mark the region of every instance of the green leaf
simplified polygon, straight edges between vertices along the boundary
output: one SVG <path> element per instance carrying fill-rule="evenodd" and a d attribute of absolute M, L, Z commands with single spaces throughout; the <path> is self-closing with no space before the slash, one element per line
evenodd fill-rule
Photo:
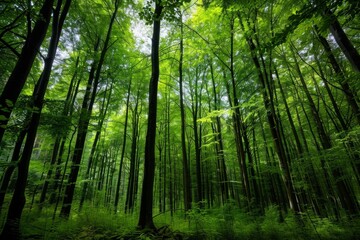
<path fill-rule="evenodd" d="M 5 100 L 7 106 L 9 107 L 13 107 L 14 105 L 13 101 L 12 101 L 8 99 Z"/>

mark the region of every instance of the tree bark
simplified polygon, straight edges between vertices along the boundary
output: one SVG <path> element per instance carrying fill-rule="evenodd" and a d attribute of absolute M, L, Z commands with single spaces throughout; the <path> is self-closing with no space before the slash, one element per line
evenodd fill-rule
<path fill-rule="evenodd" d="M 288 161 L 284 147 L 282 141 L 282 137 L 279 129 L 278 122 L 275 110 L 273 105 L 271 101 L 271 95 L 267 86 L 266 74 L 262 70 L 257 54 L 257 50 L 253 40 L 251 36 L 246 36 L 246 40 L 250 50 L 252 59 L 257 71 L 258 77 L 262 90 L 264 104 L 266 109 L 267 117 L 274 143 L 277 155 L 278 155 L 282 172 L 283 180 L 285 184 L 288 198 L 290 206 L 295 212 L 300 213 L 300 207 L 298 203 L 296 193 L 295 195 L 295 190 L 291 176 L 290 169 Z M 243 32 L 245 29 L 241 19 L 240 12 L 239 15 L 239 19 Z"/>
<path fill-rule="evenodd" d="M 154 14 L 153 27 L 152 47 L 151 54 L 152 72 L 149 87 L 149 102 L 148 117 L 147 132 L 145 146 L 144 174 L 142 188 L 140 212 L 138 224 L 138 229 L 143 229 L 147 228 L 152 230 L 156 230 L 152 217 L 153 207 L 153 192 L 155 168 L 155 145 L 156 131 L 157 109 L 157 98 L 159 75 L 159 54 L 160 32 L 161 15 L 163 8 L 161 1 L 156 1 Z"/>
<path fill-rule="evenodd" d="M 66 188 L 60 215 L 65 218 L 68 218 L 70 213 L 73 196 L 75 188 L 76 180 L 78 175 L 83 149 L 85 143 L 86 135 L 90 119 L 90 115 L 92 110 L 92 105 L 90 100 L 91 96 L 89 95 L 95 95 L 96 93 L 97 84 L 94 84 L 94 77 L 96 69 L 97 62 L 95 60 L 92 64 L 90 71 L 86 89 L 82 105 L 81 110 L 80 116 L 78 124 L 78 130 L 76 140 L 74 153 L 72 158 L 72 162 L 71 171 L 68 178 L 68 182 Z M 97 52 L 100 39 L 97 39 L 97 41 L 95 44 L 94 51 Z M 94 88 L 92 93 L 91 90 L 92 86 Z"/>
<path fill-rule="evenodd" d="M 97 92 L 97 88 L 99 83 L 101 70 L 103 65 L 108 48 L 109 43 L 113 25 L 118 11 L 119 5 L 119 0 L 116 0 L 114 5 L 114 10 L 111 17 L 103 47 L 98 61 L 94 60 L 90 72 L 86 91 L 83 102 L 78 126 L 79 126 L 74 152 L 72 160 L 71 171 L 68 178 L 68 182 L 65 191 L 65 197 L 64 197 L 60 215 L 66 219 L 69 217 L 77 179 L 84 148 L 87 132 L 94 103 Z M 95 43 L 94 50 L 95 54 L 97 53 L 100 42 L 100 38 L 98 38 Z"/>
<path fill-rule="evenodd" d="M 109 106 L 112 93 L 112 84 L 110 84 L 110 89 L 106 88 L 104 95 L 104 100 L 103 98 L 102 106 L 100 110 L 100 114 L 99 118 L 100 118 L 97 124 L 97 129 L 95 134 L 95 138 L 91 149 L 87 167 L 86 172 L 84 178 L 85 182 L 84 182 L 80 199 L 79 208 L 79 212 L 81 211 L 87 194 L 89 182 L 90 173 L 93 163 L 95 151 L 96 151 L 101 135 L 102 128 L 108 108 Z M 106 93 L 109 91 L 109 94 Z"/>
<path fill-rule="evenodd" d="M 4 239 L 15 239 L 19 237 L 19 230 L 21 216 L 25 203 L 25 191 L 29 169 L 30 161 L 40 119 L 45 94 L 50 77 L 51 72 L 62 28 L 64 22 L 72 0 L 67 0 L 61 13 L 62 1 L 58 1 L 57 6 L 54 12 L 52 31 L 47 57 L 45 60 L 45 64 L 44 69 L 38 81 L 33 94 L 32 111 L 32 115 L 27 131 L 27 136 L 21 159 L 18 164 L 18 177 L 15 186 L 15 190 L 11 200 L 5 224 L 0 237 Z"/>
<path fill-rule="evenodd" d="M 356 197 L 352 195 L 352 190 L 346 182 L 345 177 L 344 179 L 344 174 L 340 166 L 336 166 L 331 169 L 332 174 L 335 179 L 337 192 L 338 197 L 343 207 L 346 211 L 348 215 L 358 214 L 359 210 L 359 206 Z M 330 137 L 324 128 L 322 120 L 309 91 L 308 90 L 305 80 L 302 74 L 294 52 L 293 48 L 291 48 L 295 62 L 295 69 L 297 72 L 301 83 L 308 100 L 310 107 L 318 132 L 321 144 L 324 150 L 331 149 L 332 145 Z M 322 158 L 321 160 L 325 174 L 326 174 L 325 164 L 325 160 Z"/>
<path fill-rule="evenodd" d="M 182 17 L 181 15 L 180 30 L 180 51 L 179 68 L 178 66 L 179 74 L 179 92 L 180 102 L 181 124 L 181 145 L 182 153 L 183 175 L 183 180 L 184 208 L 186 212 L 191 209 L 192 196 L 191 191 L 191 183 L 189 165 L 187 157 L 186 140 L 185 141 L 186 133 L 186 124 L 184 104 L 183 79 L 183 56 L 184 52 L 183 41 L 183 28 Z"/>
<path fill-rule="evenodd" d="M 128 122 L 129 108 L 131 88 L 131 79 L 130 81 L 127 92 L 126 109 L 125 116 L 124 131 L 123 136 L 122 149 L 120 161 L 119 168 L 117 183 L 115 194 L 114 207 L 114 211 L 116 215 L 117 212 L 118 204 L 120 196 L 120 190 L 122 171 L 123 163 L 125 154 L 125 150 L 127 139 L 127 132 Z"/>
<path fill-rule="evenodd" d="M 132 112 L 132 142 L 131 144 L 130 163 L 129 178 L 128 183 L 126 200 L 125 205 L 125 213 L 132 213 L 133 211 L 134 206 L 135 202 L 135 183 L 136 185 L 135 179 L 136 171 L 137 151 L 137 147 L 139 131 L 139 115 L 138 111 L 139 99 L 139 91 L 138 91 L 134 110 Z"/>
<path fill-rule="evenodd" d="M 348 37 L 334 14 L 327 6 L 323 12 L 323 16 L 331 21 L 330 22 L 329 28 L 337 43 L 355 71 L 360 72 L 360 55 Z"/>
<path fill-rule="evenodd" d="M 356 96 L 355 95 L 347 81 L 345 76 L 333 53 L 329 44 L 327 40 L 320 33 L 316 25 L 315 28 L 315 32 L 317 37 L 324 48 L 327 57 L 338 78 L 339 78 L 339 82 L 346 97 L 346 99 L 354 114 L 356 118 L 358 124 L 360 125 L 360 108 L 357 102 Z"/>
<path fill-rule="evenodd" d="M 22 129 L 17 138 L 13 151 L 11 160 L 3 175 L 1 180 L 0 193 L 0 214 L 2 209 L 5 197 L 11 178 L 11 177 L 17 166 L 17 161 L 19 160 L 21 152 L 21 148 L 27 132 L 25 127 L 25 129 Z"/>
<path fill-rule="evenodd" d="M 51 18 L 51 16 L 54 0 L 45 0 L 40 11 L 39 16 L 32 31 L 27 38 L 18 60 L 6 84 L 0 97 L 0 141 L 1 143 L 8 122 L 12 111 L 24 85 L 29 74 L 36 56 L 45 37 Z"/>
<path fill-rule="evenodd" d="M 59 134 L 56 138 L 54 143 L 50 164 L 50 168 L 47 173 L 43 187 L 41 193 L 39 201 L 39 210 L 41 211 L 44 201 L 45 203 L 46 196 L 52 176 L 53 172 L 55 166 L 58 161 L 59 153 L 61 149 L 62 143 L 61 145 L 62 140 L 64 137 Z M 78 56 L 76 60 L 75 67 L 75 71 L 72 77 L 66 98 L 64 107 L 62 112 L 63 116 L 68 116 L 71 99 L 73 94 L 76 95 L 77 91 L 73 92 L 73 89 L 76 81 L 78 70 L 79 61 L 80 57 Z M 52 189 L 55 190 L 57 189 Z"/>

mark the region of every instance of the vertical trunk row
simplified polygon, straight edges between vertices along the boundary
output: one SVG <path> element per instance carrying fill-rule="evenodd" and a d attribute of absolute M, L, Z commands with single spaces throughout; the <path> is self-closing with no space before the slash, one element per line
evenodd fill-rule
<path fill-rule="evenodd" d="M 85 93 L 78 125 L 78 130 L 74 153 L 72 159 L 72 163 L 67 185 L 65 191 L 65 193 L 61 210 L 60 215 L 65 218 L 69 217 L 74 194 L 76 181 L 78 176 L 81 161 L 86 138 L 87 132 L 94 103 L 100 78 L 101 69 L 104 63 L 109 44 L 112 29 L 117 13 L 119 6 L 119 0 L 115 1 L 114 11 L 111 17 L 103 47 L 98 61 L 96 60 L 93 61 L 89 76 L 86 92 Z M 100 43 L 100 38 L 98 38 L 94 46 L 94 51 L 96 57 L 98 50 Z"/>
<path fill-rule="evenodd" d="M 18 164 L 18 177 L 15 186 L 15 190 L 10 203 L 7 216 L 1 237 L 5 239 L 15 239 L 19 237 L 19 227 L 21 215 L 25 204 L 25 189 L 27 184 L 27 180 L 31 156 L 40 120 L 41 111 L 42 111 L 45 93 L 50 79 L 50 76 L 62 29 L 63 24 L 67 15 L 71 2 L 71 0 L 66 1 L 62 11 L 62 1 L 59 0 L 53 14 L 52 34 L 51 37 L 47 55 L 45 62 L 43 71 L 35 87 L 31 102 L 32 110 L 31 118 L 27 128 L 27 135 L 22 155 Z"/>
<path fill-rule="evenodd" d="M 346 183 L 346 179 L 344 175 L 343 170 L 338 166 L 331 166 L 331 172 L 335 180 L 335 184 L 337 191 L 338 198 L 339 198 L 343 208 L 346 210 L 349 215 L 355 214 L 359 211 L 359 207 L 355 196 L 352 195 L 353 191 L 350 186 Z M 313 100 L 299 66 L 293 47 L 290 48 L 292 52 L 295 65 L 295 69 L 298 74 L 300 81 L 308 101 L 311 111 L 318 133 L 322 147 L 325 150 L 331 149 L 332 145 L 330 137 L 326 131 L 324 127 L 323 123 L 318 110 Z M 325 167 L 326 161 L 321 157 L 322 166 L 325 176 L 327 175 Z M 328 181 L 327 186 L 331 185 Z"/>
<path fill-rule="evenodd" d="M 45 37 L 49 24 L 50 24 L 51 16 L 54 0 L 45 0 L 39 13 L 40 16 L 36 22 L 34 27 L 30 34 L 27 37 L 23 48 L 15 66 L 6 84 L 0 97 L 0 141 L 1 143 L 8 122 L 12 111 L 23 87 L 29 74 L 36 56 Z"/>
<path fill-rule="evenodd" d="M 316 35 L 323 47 L 327 57 L 337 77 L 343 92 L 345 94 L 346 98 L 346 99 L 354 114 L 358 124 L 360 124 L 360 108 L 357 102 L 356 96 L 355 95 L 352 89 L 347 81 L 343 72 L 334 55 L 328 42 L 320 33 L 317 27 L 318 26 L 314 26 Z"/>
<path fill-rule="evenodd" d="M 112 85 L 111 83 L 109 89 L 108 88 L 109 85 L 107 85 L 104 95 L 104 97 L 101 108 L 100 109 L 100 114 L 95 135 L 95 138 L 93 144 L 91 148 L 90 155 L 88 161 L 86 172 L 84 177 L 85 181 L 83 185 L 79 206 L 79 211 L 81 211 L 87 194 L 89 182 L 90 173 L 92 166 L 93 168 L 94 157 L 95 151 L 96 151 L 101 134 L 103 125 L 107 111 L 109 106 L 112 93 Z M 106 93 L 109 92 L 108 94 Z"/>
<path fill-rule="evenodd" d="M 59 134 L 56 138 L 54 144 L 51 158 L 50 163 L 50 167 L 47 173 L 43 187 L 41 193 L 39 200 L 39 210 L 41 210 L 45 201 L 48 190 L 52 176 L 54 167 L 57 165 L 55 164 L 59 165 L 58 160 L 60 150 L 63 148 L 62 141 L 62 139 L 66 137 Z M 75 71 L 70 82 L 70 84 L 66 98 L 64 107 L 62 113 L 63 116 L 68 116 L 69 114 L 69 110 L 70 106 L 72 109 L 71 101 L 77 94 L 76 82 L 80 83 L 80 79 L 77 79 L 78 71 L 80 56 L 78 56 L 76 60 L 75 67 Z M 57 189 L 51 189 L 55 191 Z"/>
<path fill-rule="evenodd" d="M 249 34 L 246 39 L 248 45 L 251 53 L 252 59 L 257 71 L 258 77 L 262 91 L 263 99 L 271 132 L 275 147 L 279 160 L 283 178 L 284 184 L 285 182 L 286 191 L 291 208 L 296 212 L 300 212 L 300 208 L 298 204 L 297 197 L 295 193 L 295 190 L 291 176 L 290 168 L 288 162 L 288 158 L 284 149 L 282 136 L 281 136 L 277 118 L 275 110 L 270 99 L 272 97 L 266 84 L 267 80 L 265 78 L 267 77 L 262 68 L 260 64 L 256 46 L 251 36 Z M 244 32 L 245 30 L 240 14 L 239 15 L 240 26 Z"/>

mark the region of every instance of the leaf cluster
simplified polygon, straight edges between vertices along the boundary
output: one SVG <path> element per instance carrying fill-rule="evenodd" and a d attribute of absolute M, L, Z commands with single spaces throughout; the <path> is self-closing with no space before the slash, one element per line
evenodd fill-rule
<path fill-rule="evenodd" d="M 189 0 L 164 0 L 166 1 L 157 0 L 157 3 L 160 4 L 163 8 L 163 10 L 160 16 L 156 16 L 154 12 L 153 3 L 152 1 L 147 1 L 144 6 L 142 11 L 139 13 L 140 19 L 145 21 L 147 25 L 151 25 L 153 21 L 158 20 L 158 21 L 164 19 L 170 22 L 173 22 L 179 19 L 181 15 L 180 7 L 185 3 L 187 3 L 191 1 Z"/>

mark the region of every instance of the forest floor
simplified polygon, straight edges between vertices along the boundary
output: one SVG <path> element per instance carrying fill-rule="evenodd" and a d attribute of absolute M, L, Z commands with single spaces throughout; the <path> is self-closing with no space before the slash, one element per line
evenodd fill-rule
<path fill-rule="evenodd" d="M 360 218 L 336 220 L 325 218 L 320 218 L 304 213 L 300 217 L 290 213 L 281 215 L 276 206 L 268 208 L 264 215 L 245 213 L 237 209 L 220 208 L 216 209 L 199 209 L 191 210 L 186 216 L 182 213 L 175 213 L 172 217 L 169 212 L 155 215 L 154 222 L 158 229 L 157 233 L 136 230 L 138 214 L 129 215 L 121 213 L 114 215 L 103 209 L 86 208 L 81 214 L 73 214 L 71 219 L 67 221 L 59 219 L 52 220 L 52 213 L 43 210 L 40 214 L 34 210 L 24 212 L 21 224 L 23 239 L 64 240 L 92 239 L 117 240 L 144 239 L 144 240 L 157 239 L 192 240 L 219 240 L 223 239 L 227 240 L 248 239 L 256 240 L 281 239 L 297 240 L 308 239 L 347 239 L 351 240 L 360 239 Z"/>

